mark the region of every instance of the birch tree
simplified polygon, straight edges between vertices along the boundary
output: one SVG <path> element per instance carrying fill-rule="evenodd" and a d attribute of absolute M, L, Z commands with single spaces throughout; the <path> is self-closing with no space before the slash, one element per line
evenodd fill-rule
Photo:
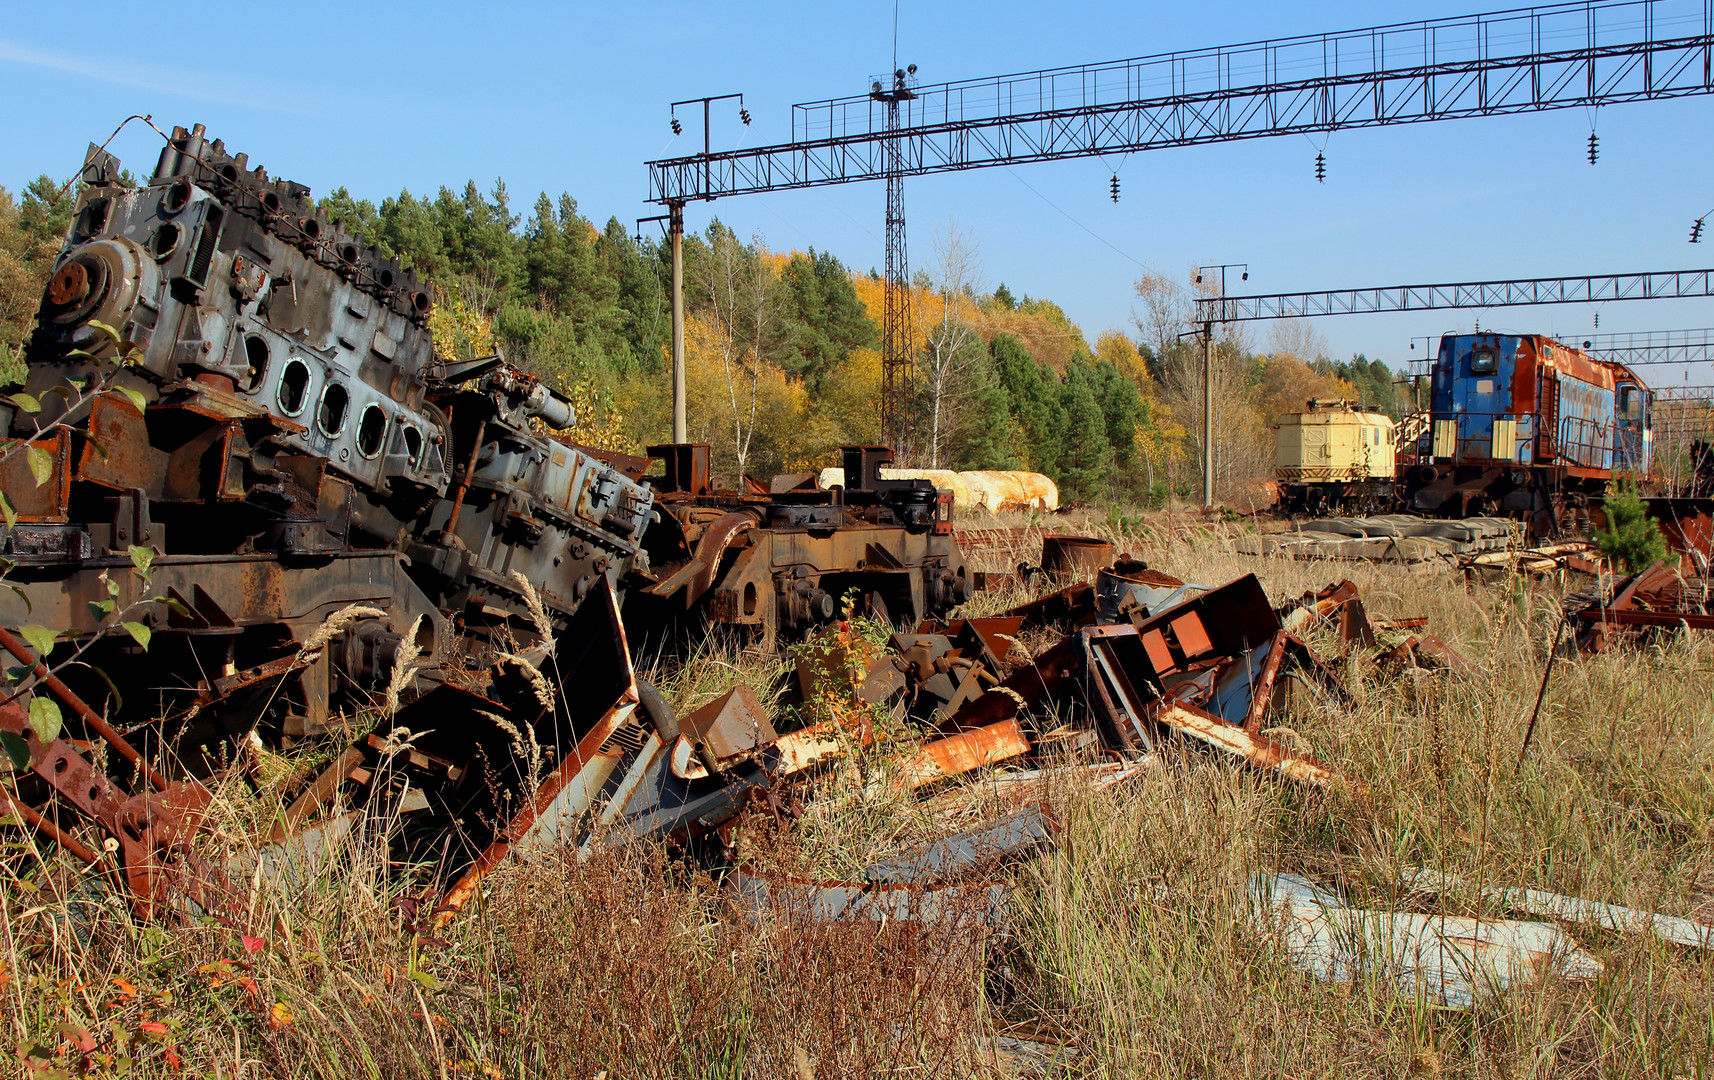
<path fill-rule="evenodd" d="M 739 484 L 747 471 L 756 434 L 760 392 L 768 361 L 767 352 L 778 329 L 781 297 L 773 261 L 759 236 L 753 237 L 753 246 L 747 248 L 728 227 L 716 222 L 708 230 L 708 252 L 696 265 L 696 288 L 711 332 L 708 344 L 724 372 L 724 387 L 730 409 L 732 446 Z"/>
<path fill-rule="evenodd" d="M 952 222 L 935 240 L 936 266 L 930 280 L 933 302 L 919 305 L 919 330 L 924 338 L 922 383 L 929 468 L 940 468 L 959 425 L 977 370 L 987 359 L 976 324 L 979 269 L 977 244 Z"/>

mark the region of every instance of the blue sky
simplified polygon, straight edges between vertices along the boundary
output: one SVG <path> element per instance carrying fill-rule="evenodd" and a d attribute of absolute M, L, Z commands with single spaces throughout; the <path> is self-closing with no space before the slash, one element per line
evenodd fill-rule
<path fill-rule="evenodd" d="M 696 95 L 742 91 L 756 123 L 745 132 L 732 103 L 713 125 L 716 148 L 784 140 L 791 103 L 860 92 L 893 60 L 893 3 L 607 4 L 206 4 L 184 1 L 168 6 L 11 4 L 0 37 L 0 184 L 15 189 L 43 170 L 62 178 L 130 112 L 151 113 L 161 127 L 198 122 L 275 175 L 373 198 L 503 177 L 523 211 L 539 191 L 570 192 L 596 222 L 647 215 L 645 159 L 700 149 L 699 124 L 672 144 L 667 103 Z M 1336 133 L 1327 144 L 1328 182 L 1314 182 L 1315 147 L 1302 136 L 1155 152 L 1125 161 L 1121 202 L 1108 201 L 1108 164 L 1076 161 L 912 179 L 905 195 L 914 266 L 932 261 L 932 237 L 954 220 L 979 243 L 984 283 L 1057 300 L 1092 337 L 1106 327 L 1128 327 L 1139 263 L 1181 279 L 1194 263 L 1248 262 L 1256 292 L 1686 268 L 1711 265 L 1714 245 L 1688 246 L 1690 220 L 1714 207 L 1714 99 L 1698 98 L 1602 109 L 1600 164 L 1583 159 L 1590 121 L 1583 110 Z M 1480 0 L 1383 5 L 1350 3 L 941 3 L 901 0 L 898 55 L 930 82 L 1487 10 Z M 775 247 L 830 249 L 857 270 L 881 265 L 883 188 L 870 184 L 735 199 L 690 208 L 690 227 L 704 227 L 712 213 Z M 1474 311 L 1318 319 L 1337 356 L 1361 351 L 1402 365 L 1413 337 L 1470 327 Z M 1600 311 L 1600 332 L 1714 326 L 1714 300 L 1609 303 Z M 1565 307 L 1483 313 L 1482 327 L 1557 331 L 1571 339 L 1593 332 L 1593 308 Z M 136 172 L 150 171 L 160 140 L 135 124 L 113 146 Z M 1653 373 L 1658 384 L 1682 380 L 1676 370 Z"/>

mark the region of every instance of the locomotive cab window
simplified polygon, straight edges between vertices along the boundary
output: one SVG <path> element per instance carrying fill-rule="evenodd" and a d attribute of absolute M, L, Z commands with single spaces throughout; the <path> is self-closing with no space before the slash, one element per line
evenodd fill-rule
<path fill-rule="evenodd" d="M 1626 387 L 1620 391 L 1620 414 L 1625 420 L 1638 421 L 1643 418 L 1643 396 L 1636 388 Z"/>
<path fill-rule="evenodd" d="M 1477 348 L 1471 353 L 1470 366 L 1471 372 L 1477 374 L 1491 374 L 1497 371 L 1498 350 L 1491 348 Z"/>

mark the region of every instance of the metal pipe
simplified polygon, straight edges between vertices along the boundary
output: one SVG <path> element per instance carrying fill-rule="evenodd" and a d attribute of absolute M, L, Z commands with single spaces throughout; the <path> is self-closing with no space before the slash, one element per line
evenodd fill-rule
<path fill-rule="evenodd" d="M 1570 617 L 1562 617 L 1562 621 L 1556 631 L 1544 669 L 1538 695 L 1520 750 L 1515 773 L 1520 772 L 1536 728 L 1549 680 L 1560 650 L 1565 628 L 1569 625 Z"/>
<path fill-rule="evenodd" d="M 91 848 L 84 844 L 20 800 L 12 793 L 0 787 L 0 798 L 3 798 L 8 809 L 19 816 L 23 821 L 90 866 L 99 863 L 99 855 Z"/>
<path fill-rule="evenodd" d="M 681 730 L 676 714 L 661 692 L 649 681 L 640 677 L 636 681 L 640 708 L 655 730 L 664 745 L 670 744 L 680 736 Z"/>
<path fill-rule="evenodd" d="M 128 761 L 135 766 L 156 790 L 165 790 L 167 781 L 147 763 L 139 752 L 56 676 L 51 673 L 43 662 L 32 654 L 24 642 L 4 627 L 0 627 L 0 645 L 25 665 L 30 665 L 31 673 Z"/>
<path fill-rule="evenodd" d="M 472 480 L 477 466 L 478 458 L 484 442 L 487 422 L 485 418 L 478 423 L 470 456 L 464 476 L 461 481 L 446 525 L 442 531 L 443 536 L 453 536 L 467 490 Z"/>
<path fill-rule="evenodd" d="M 682 202 L 675 202 L 670 205 L 669 232 L 671 251 L 671 299 L 673 442 L 679 444 L 688 443 L 684 331 L 683 246 L 684 223 Z"/>

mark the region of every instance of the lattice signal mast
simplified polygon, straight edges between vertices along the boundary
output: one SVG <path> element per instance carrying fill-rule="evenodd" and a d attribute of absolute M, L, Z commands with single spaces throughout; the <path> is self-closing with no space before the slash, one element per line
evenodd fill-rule
<path fill-rule="evenodd" d="M 902 139 L 901 106 L 917 97 L 912 87 L 916 65 L 893 71 L 890 87 L 879 80 L 872 82 L 870 98 L 885 105 L 885 131 L 891 134 L 885 145 L 886 204 L 881 423 L 884 442 L 892 449 L 895 459 L 904 462 L 912 449 L 908 402 L 914 362 L 910 288 L 903 195 L 905 164 Z"/>

